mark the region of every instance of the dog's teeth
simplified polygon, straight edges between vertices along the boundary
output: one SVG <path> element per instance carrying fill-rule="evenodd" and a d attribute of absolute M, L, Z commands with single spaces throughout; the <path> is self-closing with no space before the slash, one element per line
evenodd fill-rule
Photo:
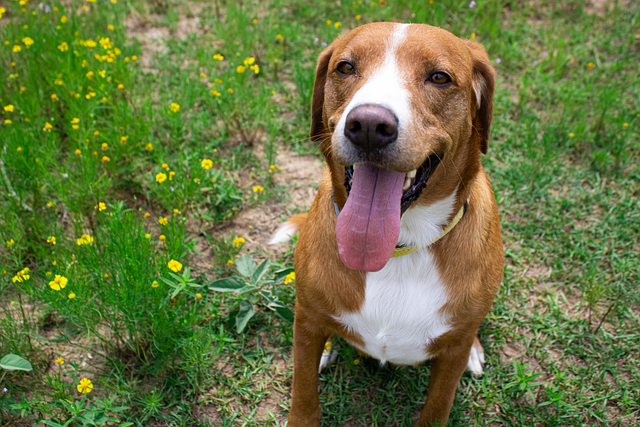
<path fill-rule="evenodd" d="M 406 174 L 407 179 L 408 178 L 412 178 L 411 179 L 415 177 L 417 172 L 417 170 L 415 169 L 411 171 Z"/>
<path fill-rule="evenodd" d="M 403 190 L 407 190 L 410 186 L 412 181 L 410 180 L 412 179 L 405 179 L 403 187 Z"/>

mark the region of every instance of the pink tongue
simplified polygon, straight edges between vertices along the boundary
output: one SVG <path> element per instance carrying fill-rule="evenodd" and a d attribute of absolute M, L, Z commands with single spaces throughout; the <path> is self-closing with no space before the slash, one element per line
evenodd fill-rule
<path fill-rule="evenodd" d="M 354 171 L 351 191 L 346 203 L 337 220 L 336 233 L 340 257 L 347 267 L 355 270 L 376 271 L 381 270 L 389 260 L 394 250 L 398 240 L 400 229 L 400 204 L 405 174 L 384 169 L 368 164 L 358 164 Z"/>

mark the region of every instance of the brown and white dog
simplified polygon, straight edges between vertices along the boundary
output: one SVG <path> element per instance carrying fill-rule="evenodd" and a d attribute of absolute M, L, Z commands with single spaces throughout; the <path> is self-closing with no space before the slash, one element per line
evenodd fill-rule
<path fill-rule="evenodd" d="M 377 23 L 362 26 L 335 40 L 319 56 L 312 100 L 311 139 L 319 143 L 328 164 L 309 214 L 294 217 L 281 228 L 272 241 L 277 242 L 301 229 L 295 253 L 297 299 L 294 328 L 294 375 L 289 427 L 318 426 L 321 418 L 317 384 L 319 367 L 325 343 L 333 333 L 342 337 L 361 352 L 384 362 L 400 365 L 415 365 L 431 359 L 431 374 L 427 397 L 418 425 L 446 424 L 459 380 L 467 366 L 476 374 L 482 373 L 483 351 L 476 337 L 479 326 L 489 310 L 503 276 L 503 251 L 498 213 L 494 195 L 479 156 L 487 152 L 496 75 L 482 46 L 474 41 L 461 40 L 444 30 L 426 25 Z"/>

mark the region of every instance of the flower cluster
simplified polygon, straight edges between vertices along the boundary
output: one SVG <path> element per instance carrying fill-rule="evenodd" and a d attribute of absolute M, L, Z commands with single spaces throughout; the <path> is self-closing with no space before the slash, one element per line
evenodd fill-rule
<path fill-rule="evenodd" d="M 16 273 L 12 280 L 15 284 L 15 282 L 19 282 L 21 283 L 27 281 L 30 277 L 29 272 L 29 268 L 27 267 L 22 270 Z"/>
<path fill-rule="evenodd" d="M 232 244 L 236 247 L 238 247 L 245 242 L 245 239 L 241 237 L 237 237 L 237 236 L 233 238 Z"/>
<path fill-rule="evenodd" d="M 87 245 L 91 244 L 94 240 L 92 236 L 86 234 L 82 234 L 80 238 L 77 239 L 77 243 L 79 246 L 83 245 Z"/>

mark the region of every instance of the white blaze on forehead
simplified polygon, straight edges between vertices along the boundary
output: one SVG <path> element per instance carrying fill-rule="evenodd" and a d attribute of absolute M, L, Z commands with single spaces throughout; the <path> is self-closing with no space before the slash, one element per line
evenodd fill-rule
<path fill-rule="evenodd" d="M 403 79 L 404 73 L 400 70 L 397 59 L 397 50 L 405 40 L 408 32 L 409 24 L 396 24 L 388 40 L 383 63 L 377 70 L 373 70 L 366 82 L 356 93 L 345 109 L 338 123 L 334 134 L 343 140 L 346 117 L 353 109 L 361 105 L 372 104 L 383 106 L 395 114 L 398 120 L 398 140 L 402 140 L 403 134 L 402 130 L 411 121 L 410 98 L 410 93 L 406 88 Z"/>

